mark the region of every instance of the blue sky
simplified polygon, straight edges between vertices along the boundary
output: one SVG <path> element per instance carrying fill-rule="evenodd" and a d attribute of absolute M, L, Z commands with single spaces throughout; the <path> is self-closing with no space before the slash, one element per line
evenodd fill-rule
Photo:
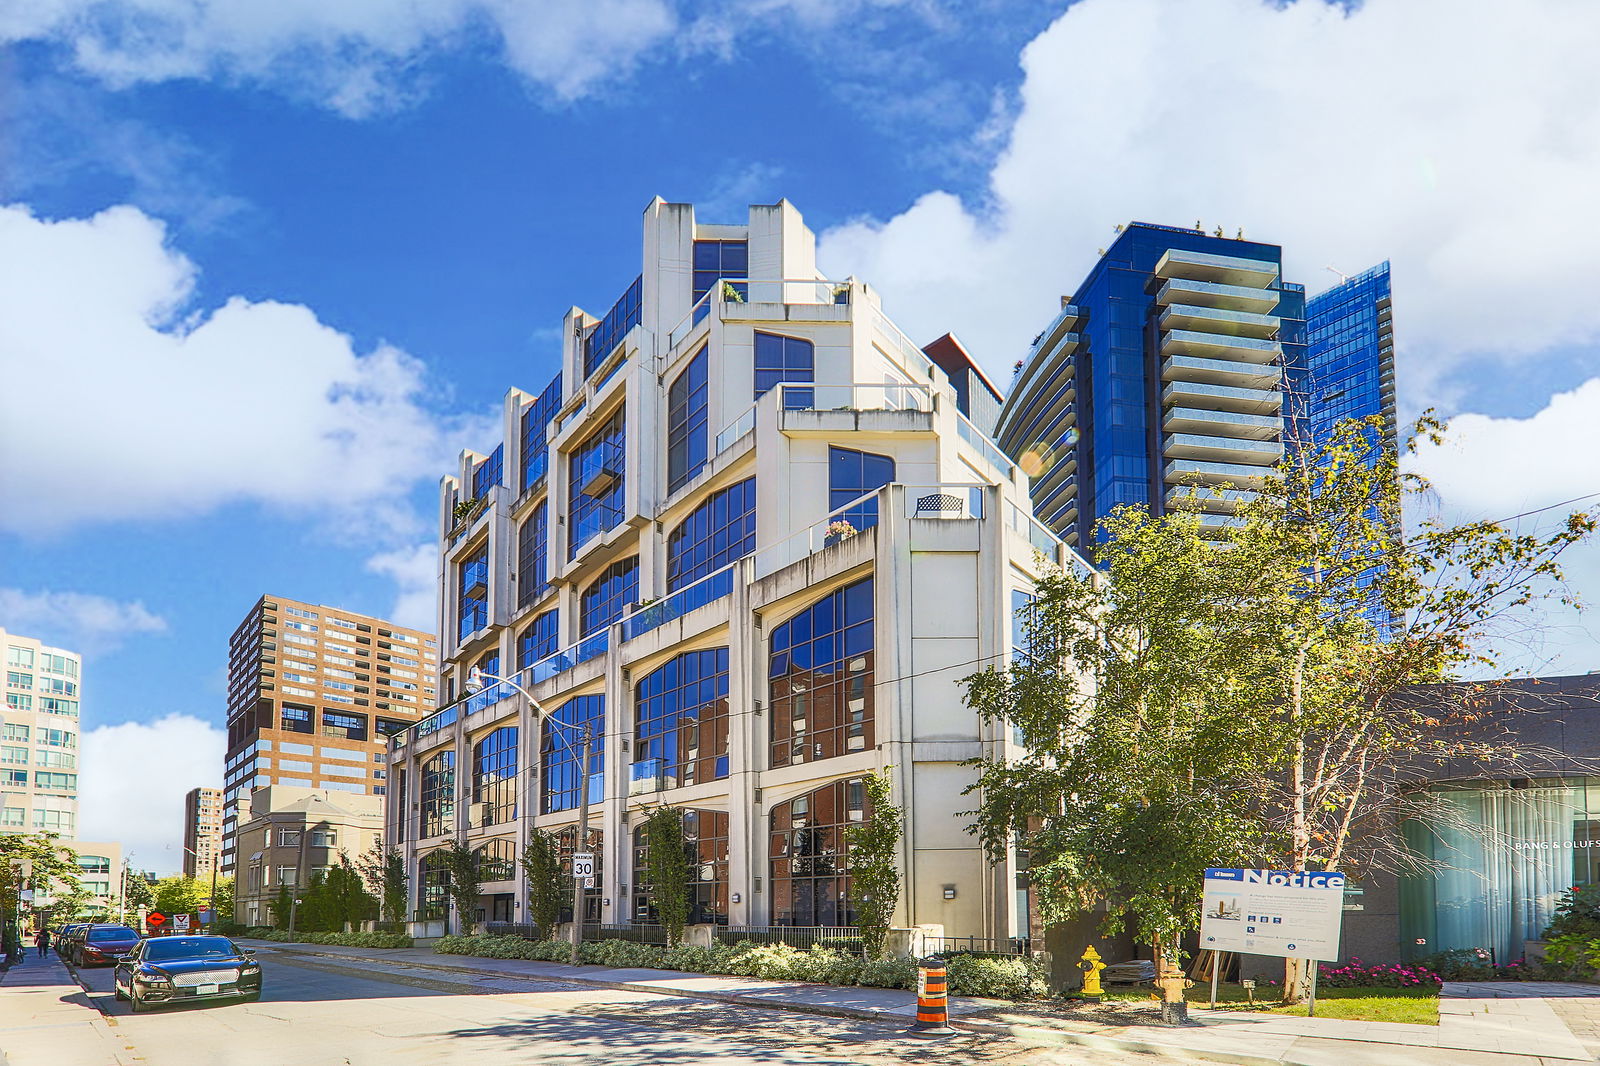
<path fill-rule="evenodd" d="M 1600 17 L 1543 0 L 1480 3 L 1472 20 L 1446 0 L 1377 0 L 1358 6 L 1248 0 L 758 0 L 749 2 L 428 0 L 256 5 L 210 0 L 55 0 L 0 12 L 0 300 L 0 624 L 86 652 L 84 723 L 104 752 L 184 751 L 191 785 L 215 778 L 227 635 L 264 590 L 427 624 L 434 484 L 459 446 L 494 444 L 490 420 L 507 385 L 540 386 L 555 372 L 556 326 L 570 304 L 602 312 L 638 270 L 640 212 L 652 195 L 698 202 L 702 218 L 742 219 L 743 205 L 789 197 L 821 236 L 824 269 L 871 279 L 914 339 L 957 329 L 1000 379 L 1121 221 L 1204 222 L 1284 244 L 1290 278 L 1316 289 L 1385 257 L 1394 260 L 1402 406 L 1461 415 L 1453 444 L 1422 459 L 1443 513 L 1494 517 L 1600 489 L 1600 315 L 1589 291 L 1600 224 L 1600 79 L 1573 22 Z M 1600 669 L 1589 625 L 1566 619 L 1516 653 L 1532 669 Z M 109 776 L 85 797 L 86 832 L 124 830 L 89 807 L 127 809 Z M 1600 580 L 1593 552 L 1574 560 L 1579 582 Z"/>

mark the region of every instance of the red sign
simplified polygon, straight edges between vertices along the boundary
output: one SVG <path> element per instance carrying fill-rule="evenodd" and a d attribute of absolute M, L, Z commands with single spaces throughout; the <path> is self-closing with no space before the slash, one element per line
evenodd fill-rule
<path fill-rule="evenodd" d="M 158 911 L 150 911 L 146 917 L 146 923 L 153 928 L 159 928 L 166 924 L 168 920 L 167 916 L 162 912 Z"/>

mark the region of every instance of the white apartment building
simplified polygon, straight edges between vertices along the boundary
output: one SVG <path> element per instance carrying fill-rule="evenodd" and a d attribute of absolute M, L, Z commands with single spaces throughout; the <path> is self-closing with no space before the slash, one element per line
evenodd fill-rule
<path fill-rule="evenodd" d="M 78 824 L 78 760 L 81 656 L 0 628 L 0 645 L 5 657 L 5 703 L 0 716 L 0 832 L 53 832 L 69 838 L 76 835 Z"/>
<path fill-rule="evenodd" d="M 906 810 L 900 924 L 941 924 L 949 936 L 1026 936 L 1030 917 L 1014 857 L 993 864 L 966 830 L 975 757 L 1008 750 L 1010 731 L 982 722 L 964 705 L 959 679 L 1011 654 L 1015 614 L 1044 566 L 1083 564 L 1030 515 L 1026 478 L 959 410 L 948 376 L 886 316 L 871 285 L 818 273 L 813 236 L 790 203 L 752 207 L 740 225 L 700 224 L 692 206 L 655 200 L 644 213 L 642 273 L 602 317 L 574 308 L 565 316 L 561 374 L 539 392 L 508 391 L 501 446 L 468 454 L 440 486 L 441 710 L 391 739 L 387 837 L 407 855 L 417 920 L 435 922 L 446 914 L 443 875 L 429 855 L 452 838 L 470 843 L 482 856 L 481 919 L 522 920 L 527 895 L 516 861 L 532 827 L 557 833 L 572 853 L 581 788 L 590 791 L 590 849 L 599 857 L 585 920 L 612 923 L 649 921 L 641 816 L 661 803 L 680 807 L 695 859 L 694 921 L 747 926 L 851 926 L 844 827 L 866 815 L 862 776 L 889 767 L 896 801 Z M 462 699 L 472 668 L 515 678 L 536 697 L 537 707 L 502 685 Z M 592 723 L 599 750 L 580 771 L 575 728 Z"/>

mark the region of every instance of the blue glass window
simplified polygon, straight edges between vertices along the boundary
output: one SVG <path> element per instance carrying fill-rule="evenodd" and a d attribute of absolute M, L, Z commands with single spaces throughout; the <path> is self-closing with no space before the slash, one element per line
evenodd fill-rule
<path fill-rule="evenodd" d="M 528 490 L 547 474 L 549 453 L 546 438 L 546 428 L 553 419 L 560 405 L 562 393 L 562 378 L 559 373 L 533 403 L 523 410 L 521 417 L 521 447 L 522 465 L 521 490 Z"/>
<path fill-rule="evenodd" d="M 487 544 L 459 565 L 458 604 L 459 638 L 463 639 L 487 624 L 487 591 L 488 581 Z"/>
<path fill-rule="evenodd" d="M 663 780 L 667 787 L 687 786 L 728 776 L 728 648 L 714 648 L 680 654 L 643 678 L 636 686 L 636 713 L 635 774 Z"/>
<path fill-rule="evenodd" d="M 518 608 L 526 607 L 537 601 L 547 586 L 548 540 L 547 501 L 541 500 L 520 527 L 518 538 Z"/>
<path fill-rule="evenodd" d="M 577 808 L 581 801 L 579 764 L 582 750 L 582 726 L 592 726 L 594 740 L 588 773 L 589 799 L 592 805 L 603 800 L 604 743 L 605 721 L 603 694 L 573 697 L 548 716 L 542 725 L 541 752 L 541 776 L 544 813 Z"/>
<path fill-rule="evenodd" d="M 473 498 L 480 498 L 487 494 L 490 488 L 502 484 L 503 478 L 503 457 L 504 445 L 501 444 L 483 461 L 473 469 Z"/>
<path fill-rule="evenodd" d="M 584 366 L 585 378 L 591 376 L 597 368 L 641 319 L 642 276 L 635 279 L 610 310 L 584 340 Z"/>
<path fill-rule="evenodd" d="M 754 338 L 754 395 L 758 399 L 775 386 L 784 382 L 798 382 L 809 383 L 814 381 L 814 346 L 810 340 L 756 331 Z M 814 403 L 813 389 L 787 389 L 784 394 L 785 409 L 809 409 Z"/>
<path fill-rule="evenodd" d="M 702 347 L 669 387 L 668 404 L 668 492 L 674 491 L 692 479 L 706 464 L 708 457 L 708 415 L 707 348 Z"/>
<path fill-rule="evenodd" d="M 728 924 L 729 880 L 729 814 L 725 811 L 690 809 L 682 813 L 682 829 L 690 874 L 688 889 L 690 908 L 687 921 L 691 924 Z M 644 826 L 634 829 L 633 842 L 632 917 L 635 924 L 659 924 L 649 872 L 649 850 Z"/>
<path fill-rule="evenodd" d="M 857 918 L 851 906 L 847 827 L 864 821 L 870 810 L 863 779 L 832 782 L 811 792 L 771 807 L 769 841 L 772 923 L 781 926 L 854 926 Z"/>
<path fill-rule="evenodd" d="M 825 759 L 869 749 L 874 745 L 874 681 L 873 580 L 869 578 L 832 593 L 774 629 L 769 652 L 769 693 L 771 704 L 771 766 L 776 767 Z"/>
<path fill-rule="evenodd" d="M 830 446 L 829 453 L 829 511 L 840 508 L 866 493 L 874 491 L 894 481 L 895 467 L 893 457 Z M 858 531 L 877 524 L 879 503 L 875 497 L 834 516 L 834 520 L 847 522 Z"/>
<path fill-rule="evenodd" d="M 513 880 L 516 876 L 515 845 L 508 839 L 501 838 L 487 841 L 474 850 L 479 882 L 504 881 Z"/>
<path fill-rule="evenodd" d="M 429 837 L 443 834 L 453 828 L 455 779 L 455 750 L 443 750 L 422 766 L 420 795 L 421 809 L 421 837 Z"/>
<path fill-rule="evenodd" d="M 551 609 L 536 616 L 522 631 L 518 640 L 518 669 L 522 671 L 559 650 L 558 609 Z"/>
<path fill-rule="evenodd" d="M 752 552 L 755 546 L 755 478 L 750 478 L 712 494 L 671 532 L 667 543 L 668 557 L 667 586 L 669 592 L 675 591 Z"/>
<path fill-rule="evenodd" d="M 691 303 L 697 302 L 721 279 L 745 279 L 748 274 L 748 244 L 742 240 L 696 240 L 693 251 L 693 274 Z M 735 286 L 742 298 L 747 298 L 747 286 L 739 284 Z"/>
<path fill-rule="evenodd" d="M 612 563 L 580 596 L 580 639 L 605 628 L 622 617 L 626 609 L 639 599 L 638 556 Z"/>
<path fill-rule="evenodd" d="M 422 856 L 419 862 L 418 895 L 418 906 L 417 917 L 421 920 L 445 918 L 449 913 L 448 892 L 450 882 L 448 869 L 441 851 L 437 849 Z"/>
<path fill-rule="evenodd" d="M 575 557 L 579 548 L 591 538 L 617 525 L 623 517 L 625 474 L 625 411 L 621 408 L 571 454 L 569 461 L 569 474 L 572 497 L 569 521 L 569 558 Z"/>
<path fill-rule="evenodd" d="M 514 725 L 496 729 L 476 744 L 473 750 L 473 779 L 474 827 L 500 824 L 516 820 L 517 729 Z"/>

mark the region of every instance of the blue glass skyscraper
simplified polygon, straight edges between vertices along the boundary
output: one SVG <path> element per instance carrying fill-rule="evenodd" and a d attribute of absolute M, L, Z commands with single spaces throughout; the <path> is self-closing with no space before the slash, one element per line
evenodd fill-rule
<path fill-rule="evenodd" d="M 1382 416 L 1389 445 L 1395 444 L 1396 422 L 1390 267 L 1388 260 L 1307 300 L 1306 345 L 1304 366 L 1290 371 L 1291 408 L 1302 421 L 1294 437 L 1311 442 L 1327 439 L 1338 420 Z"/>

